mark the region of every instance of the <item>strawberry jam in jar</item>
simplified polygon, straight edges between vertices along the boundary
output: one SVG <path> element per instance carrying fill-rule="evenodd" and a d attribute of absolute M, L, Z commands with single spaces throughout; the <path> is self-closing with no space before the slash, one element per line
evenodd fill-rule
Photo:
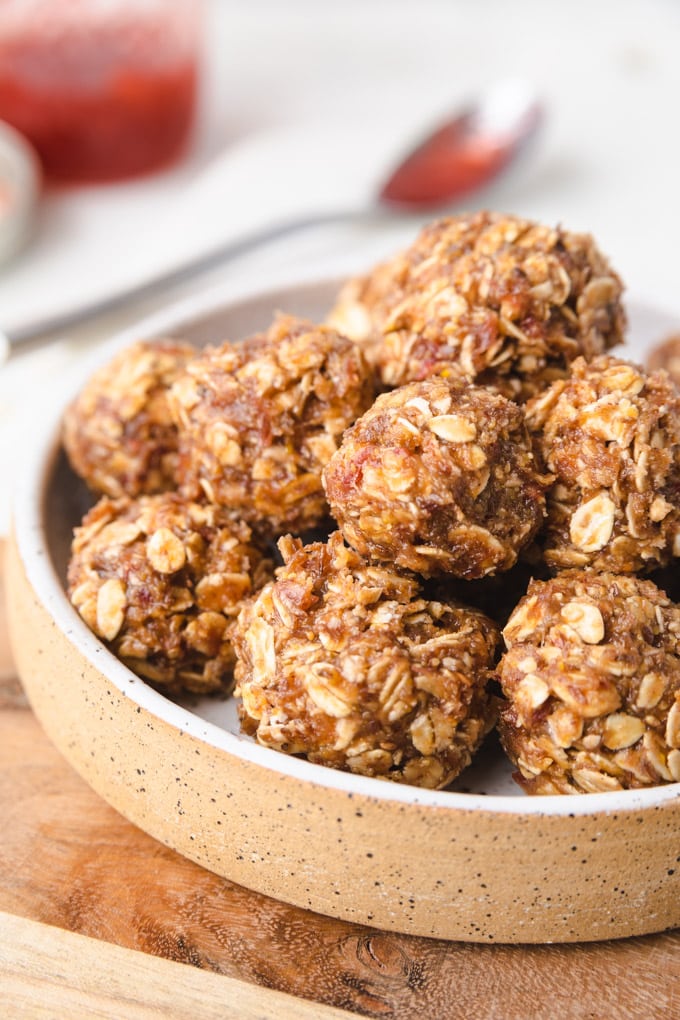
<path fill-rule="evenodd" d="M 114 180 L 159 169 L 179 156 L 187 142 L 195 112 L 202 15 L 201 0 L 0 0 L 0 117 L 30 139 L 40 156 L 46 176 L 56 180 L 90 182 Z"/>

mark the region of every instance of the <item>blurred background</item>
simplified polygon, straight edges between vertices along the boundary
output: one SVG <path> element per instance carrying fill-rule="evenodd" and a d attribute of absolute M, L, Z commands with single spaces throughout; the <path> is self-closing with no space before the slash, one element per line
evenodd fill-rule
<path fill-rule="evenodd" d="M 535 92 L 546 112 L 541 131 L 507 175 L 449 209 L 489 207 L 592 233 L 635 296 L 678 312 L 676 237 L 680 212 L 677 181 L 680 152 L 677 106 L 680 95 L 680 5 L 673 0 L 574 0 L 566 5 L 530 0 L 352 0 L 323 4 L 310 0 L 118 0 L 0 0 L 0 120 L 10 120 L 42 150 L 42 170 L 32 173 L 30 159 L 17 167 L 10 140 L 0 141 L 0 256 L 4 216 L 6 249 L 0 267 L 0 328 L 9 334 L 135 286 L 222 242 L 297 216 L 367 206 L 395 160 L 427 132 L 494 83 L 517 78 Z M 163 305 L 212 285 L 231 293 L 297 278 L 358 271 L 411 240 L 420 224 L 436 214 L 429 212 L 323 225 L 279 240 L 167 291 L 122 302 L 116 309 L 52 333 L 49 344 L 13 353 L 0 372 L 0 465 L 3 481 L 0 533 L 6 528 L 11 484 L 26 434 L 39 426 L 36 411 L 60 396 L 74 362 L 101 339 Z M 117 62 L 129 71 L 115 94 L 107 92 L 105 71 Z M 85 130 L 80 141 L 49 129 L 71 115 Z M 41 79 L 37 93 L 26 96 L 25 76 Z M 11 213 L 22 220 L 11 235 L 7 224 Z M 81 97 L 102 90 L 90 105 Z"/>

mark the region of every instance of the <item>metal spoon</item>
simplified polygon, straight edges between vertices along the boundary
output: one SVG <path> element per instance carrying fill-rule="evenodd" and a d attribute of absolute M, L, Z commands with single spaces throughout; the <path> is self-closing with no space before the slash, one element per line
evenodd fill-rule
<path fill-rule="evenodd" d="M 366 220 L 380 214 L 413 213 L 427 209 L 444 208 L 481 190 L 510 166 L 535 134 L 543 118 L 542 106 L 523 82 L 507 81 L 493 86 L 472 104 L 439 127 L 408 153 L 388 177 L 371 202 L 364 209 L 328 211 L 295 218 L 225 242 L 192 258 L 183 264 L 72 310 L 42 317 L 0 333 L 0 351 L 4 345 L 10 350 L 49 334 L 66 329 L 133 299 L 150 296 L 251 251 L 257 247 L 309 228 L 329 224 Z"/>

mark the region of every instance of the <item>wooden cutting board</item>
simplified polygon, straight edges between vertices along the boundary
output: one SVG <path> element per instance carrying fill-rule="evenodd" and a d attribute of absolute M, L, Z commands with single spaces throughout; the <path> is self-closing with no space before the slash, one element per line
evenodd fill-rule
<path fill-rule="evenodd" d="M 0 984 L 3 1015 L 27 1017 L 57 1016 L 150 1017 L 155 1016 L 290 1017 L 341 1016 L 339 1009 L 370 1017 L 505 1020 L 600 1018 L 674 1020 L 680 1017 L 680 931 L 606 943 L 550 946 L 482 946 L 396 935 L 316 915 L 245 890 L 187 861 L 125 821 L 86 785 L 49 743 L 23 698 L 13 670 L 2 613 L 0 592 L 0 912 Z M 66 931 L 89 937 L 74 940 Z"/>

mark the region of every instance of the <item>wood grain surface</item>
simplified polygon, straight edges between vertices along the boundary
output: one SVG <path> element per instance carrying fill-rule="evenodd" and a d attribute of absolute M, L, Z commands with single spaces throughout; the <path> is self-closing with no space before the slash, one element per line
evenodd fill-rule
<path fill-rule="evenodd" d="M 47 740 L 22 697 L 11 668 L 6 642 L 0 630 L 0 809 L 3 832 L 0 842 L 0 910 L 166 960 L 175 961 L 264 988 L 371 1017 L 504 1020 L 600 1018 L 674 1020 L 680 1016 L 680 931 L 599 944 L 528 946 L 479 946 L 389 934 L 310 913 L 245 890 L 192 864 L 132 826 L 90 790 Z M 0 918 L 0 943 L 11 944 L 10 920 Z M 137 1015 L 184 1016 L 162 1008 Z M 140 968 L 133 977 L 144 982 L 142 960 L 134 956 Z M 256 1016 L 270 1016 L 263 1001 Z M 43 931 L 35 943 L 45 948 Z M 46 982 L 46 994 L 58 994 Z"/>
<path fill-rule="evenodd" d="M 53 1020 L 57 1017 L 73 1020 L 91 1020 L 95 1017 L 107 1020 L 147 1020 L 171 1017 L 177 1020 L 300 1020 L 316 1020 L 320 1014 L 318 1004 L 215 974 L 116 946 L 12 915 L 0 912 L 0 987 L 2 991 L 2 1016 L 24 1020 Z M 326 1020 L 346 1020 L 357 1015 L 323 1006 Z"/>

